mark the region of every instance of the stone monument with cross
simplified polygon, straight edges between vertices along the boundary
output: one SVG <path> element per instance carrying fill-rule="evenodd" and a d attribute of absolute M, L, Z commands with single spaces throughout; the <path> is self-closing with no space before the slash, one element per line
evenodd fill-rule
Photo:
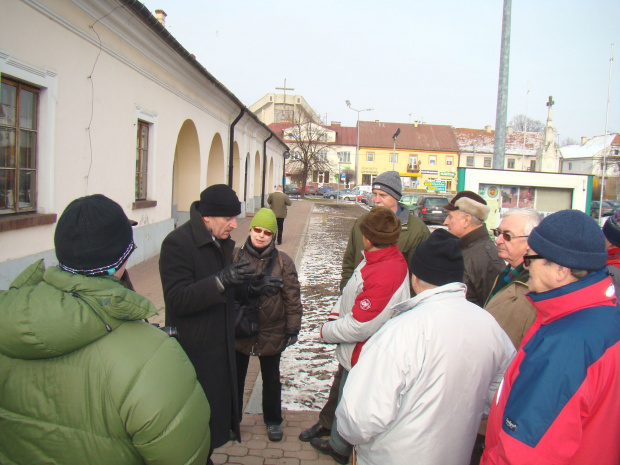
<path fill-rule="evenodd" d="M 548 115 L 544 133 L 544 142 L 540 148 L 537 156 L 536 171 L 545 172 L 559 172 L 560 162 L 560 152 L 555 140 L 556 134 L 553 124 L 553 107 L 555 103 L 552 96 L 549 96 L 546 106 L 548 107 Z"/>

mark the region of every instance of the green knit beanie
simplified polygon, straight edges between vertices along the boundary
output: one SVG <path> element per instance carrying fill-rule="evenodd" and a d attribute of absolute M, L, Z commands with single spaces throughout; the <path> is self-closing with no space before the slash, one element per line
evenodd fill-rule
<path fill-rule="evenodd" d="M 265 208 L 261 208 L 255 215 L 252 220 L 250 224 L 250 229 L 254 227 L 259 227 L 270 230 L 275 235 L 277 231 L 277 223 L 276 218 L 274 213 L 271 209 Z"/>

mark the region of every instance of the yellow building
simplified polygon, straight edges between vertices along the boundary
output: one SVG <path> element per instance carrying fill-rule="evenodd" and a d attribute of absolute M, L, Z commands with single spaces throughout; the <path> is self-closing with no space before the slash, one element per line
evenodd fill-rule
<path fill-rule="evenodd" d="M 395 170 L 399 172 L 405 189 L 420 189 L 439 192 L 456 192 L 458 159 L 458 147 L 452 126 L 440 125 L 366 122 L 360 121 L 360 138 L 358 184 L 369 185 L 378 174 L 386 171 Z M 393 137 L 399 129 L 398 137 Z"/>

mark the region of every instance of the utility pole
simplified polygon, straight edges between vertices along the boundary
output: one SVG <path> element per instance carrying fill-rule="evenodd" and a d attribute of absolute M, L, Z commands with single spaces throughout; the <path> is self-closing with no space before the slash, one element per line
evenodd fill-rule
<path fill-rule="evenodd" d="M 504 0 L 502 30 L 501 48 L 500 57 L 500 66 L 496 115 L 493 164 L 493 169 L 500 170 L 504 168 L 506 133 L 508 84 L 509 72 L 510 42 L 511 18 L 511 0 Z"/>
<path fill-rule="evenodd" d="M 606 115 L 605 129 L 605 133 L 603 151 L 603 160 L 602 167 L 601 184 L 601 188 L 599 208 L 599 224 L 602 225 L 603 224 L 602 215 L 601 216 L 603 205 L 604 195 L 605 181 L 606 159 L 607 148 L 608 126 L 609 115 L 610 101 L 611 87 L 612 75 L 612 69 L 614 58 L 614 45 L 612 42 L 611 47 L 611 52 L 609 73 L 608 86 L 608 93 Z"/>

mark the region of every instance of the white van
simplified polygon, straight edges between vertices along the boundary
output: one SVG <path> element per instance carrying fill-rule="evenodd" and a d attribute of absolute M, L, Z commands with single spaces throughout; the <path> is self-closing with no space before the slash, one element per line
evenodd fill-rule
<path fill-rule="evenodd" d="M 372 186 L 368 185 L 360 185 L 353 188 L 353 191 L 358 195 L 367 194 L 371 194 L 372 192 Z"/>

